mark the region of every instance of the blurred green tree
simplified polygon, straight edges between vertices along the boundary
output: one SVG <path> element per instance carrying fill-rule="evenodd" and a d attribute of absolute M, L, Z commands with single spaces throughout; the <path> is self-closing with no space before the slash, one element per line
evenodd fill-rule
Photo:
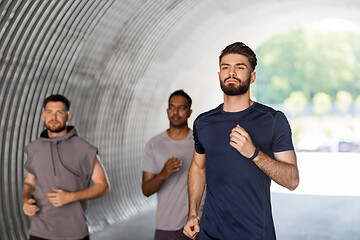
<path fill-rule="evenodd" d="M 316 93 L 313 98 L 313 104 L 314 104 L 313 108 L 313 112 L 317 115 L 324 115 L 330 111 L 331 109 L 331 97 L 327 94 L 323 92 L 318 92 L 320 93 Z"/>
<path fill-rule="evenodd" d="M 284 106 L 287 112 L 288 112 L 293 116 L 298 116 L 302 114 L 307 104 L 307 99 L 304 94 L 300 91 L 294 91 L 296 92 L 292 92 L 288 98 L 284 100 Z"/>
<path fill-rule="evenodd" d="M 274 104 L 283 102 L 289 96 L 291 92 L 301 91 L 307 99 L 312 99 L 316 93 L 323 92 L 331 96 L 332 99 L 336 99 L 336 93 L 341 90 L 347 91 L 354 97 L 360 94 L 360 70 L 360 37 L 360 33 L 356 31 L 338 32 L 323 33 L 309 30 L 301 29 L 297 30 L 284 32 L 266 41 L 256 52 L 258 58 L 257 75 L 256 83 L 253 86 L 252 94 L 261 102 Z"/>
<path fill-rule="evenodd" d="M 355 105 L 360 111 L 360 95 L 358 95 L 355 100 Z"/>
<path fill-rule="evenodd" d="M 341 112 L 346 113 L 348 112 L 351 105 L 353 101 L 353 97 L 352 96 L 349 92 L 345 91 L 340 91 L 336 94 L 336 98 L 335 103 L 338 109 L 340 109 Z"/>

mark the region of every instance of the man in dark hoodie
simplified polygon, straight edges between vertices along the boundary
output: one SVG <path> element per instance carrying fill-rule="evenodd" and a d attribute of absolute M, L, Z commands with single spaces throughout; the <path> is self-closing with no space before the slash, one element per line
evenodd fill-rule
<path fill-rule="evenodd" d="M 24 180 L 23 191 L 23 209 L 25 214 L 31 217 L 30 236 L 29 240 L 40 239 L 89 239 L 89 234 L 85 215 L 86 207 L 86 200 L 96 198 L 105 195 L 109 192 L 109 185 L 107 177 L 103 167 L 97 155 L 97 149 L 78 136 L 76 129 L 72 126 L 67 126 L 67 122 L 71 120 L 71 114 L 69 113 L 70 101 L 62 95 L 51 95 L 45 99 L 43 107 L 44 107 L 43 118 L 46 128 L 41 134 L 39 138 L 31 143 L 26 147 L 27 159 L 25 166 L 27 172 Z M 94 183 L 90 187 L 90 181 Z"/>

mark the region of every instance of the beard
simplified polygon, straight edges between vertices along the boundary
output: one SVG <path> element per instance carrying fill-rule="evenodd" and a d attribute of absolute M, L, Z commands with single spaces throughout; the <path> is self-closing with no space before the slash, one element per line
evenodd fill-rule
<path fill-rule="evenodd" d="M 66 129 L 66 123 L 57 122 L 61 124 L 60 125 L 54 126 L 50 125 L 52 124 L 45 123 L 46 129 L 51 132 L 54 133 L 62 132 L 62 131 Z"/>
<path fill-rule="evenodd" d="M 170 125 L 173 127 L 178 128 L 182 127 L 186 125 L 187 125 L 187 119 L 181 119 L 181 117 L 177 115 L 173 115 L 173 116 L 169 118 Z"/>
<path fill-rule="evenodd" d="M 245 94 L 248 90 L 250 85 L 251 76 L 249 75 L 248 79 L 244 81 L 241 81 L 240 79 L 233 77 L 232 76 L 232 79 L 236 79 L 240 83 L 237 87 L 236 85 L 231 83 L 232 84 L 225 85 L 225 82 L 226 80 L 231 78 L 231 77 L 225 79 L 224 82 L 220 80 L 221 89 L 226 95 L 233 96 Z"/>

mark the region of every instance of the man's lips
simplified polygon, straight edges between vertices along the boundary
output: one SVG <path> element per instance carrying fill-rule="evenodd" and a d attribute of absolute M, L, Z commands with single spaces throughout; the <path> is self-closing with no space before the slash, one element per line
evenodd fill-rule
<path fill-rule="evenodd" d="M 181 119 L 180 116 L 174 116 L 170 118 L 174 120 L 176 121 Z"/>
<path fill-rule="evenodd" d="M 230 82 L 231 83 L 240 82 L 240 79 L 234 78 L 228 77 L 230 78 L 226 78 L 224 82 Z"/>

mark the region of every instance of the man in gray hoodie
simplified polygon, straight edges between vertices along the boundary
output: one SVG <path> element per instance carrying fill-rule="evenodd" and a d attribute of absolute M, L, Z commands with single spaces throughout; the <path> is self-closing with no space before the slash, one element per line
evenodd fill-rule
<path fill-rule="evenodd" d="M 78 136 L 76 129 L 72 126 L 67 126 L 68 121 L 72 118 L 69 112 L 70 101 L 62 95 L 51 95 L 44 100 L 44 107 L 43 118 L 46 128 L 41 134 L 39 138 L 31 143 L 26 147 L 27 159 L 25 166 L 27 172 L 24 180 L 23 191 L 23 210 L 26 215 L 30 216 L 31 220 L 30 233 L 30 240 L 41 239 L 89 239 L 89 234 L 85 215 L 86 207 L 86 200 L 96 198 L 105 195 L 109 192 L 109 184 L 106 174 L 97 154 L 97 149 L 93 146 Z M 90 187 L 90 181 L 94 183 Z"/>

